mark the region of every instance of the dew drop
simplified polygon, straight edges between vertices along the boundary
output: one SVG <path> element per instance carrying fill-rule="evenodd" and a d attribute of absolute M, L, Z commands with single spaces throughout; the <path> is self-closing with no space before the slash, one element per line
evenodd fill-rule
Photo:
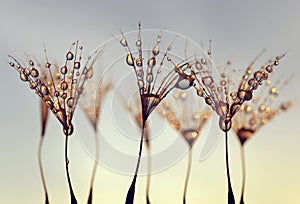
<path fill-rule="evenodd" d="M 195 66 L 197 70 L 202 70 L 203 68 L 200 62 L 198 61 L 196 61 Z"/>
<path fill-rule="evenodd" d="M 84 90 L 82 86 L 81 86 L 77 88 L 77 94 L 80 95 L 82 94 L 83 90 Z"/>
<path fill-rule="evenodd" d="M 203 97 L 204 92 L 202 88 L 199 88 L 197 91 L 197 95 L 201 97 Z"/>
<path fill-rule="evenodd" d="M 167 48 L 168 52 L 169 51 L 173 48 L 172 47 L 170 44 Z"/>
<path fill-rule="evenodd" d="M 34 64 L 33 60 L 29 60 L 29 64 L 30 66 L 34 66 Z"/>
<path fill-rule="evenodd" d="M 201 59 L 201 64 L 205 65 L 207 62 L 208 61 L 204 58 Z"/>
<path fill-rule="evenodd" d="M 56 97 L 59 97 L 60 94 L 59 91 L 55 91 L 54 94 Z"/>
<path fill-rule="evenodd" d="M 137 40 L 136 42 L 136 46 L 139 47 L 141 47 L 142 43 L 142 41 L 141 40 Z"/>
<path fill-rule="evenodd" d="M 147 74 L 146 79 L 148 83 L 151 83 L 153 81 L 154 77 L 152 73 L 148 73 L 150 74 Z"/>
<path fill-rule="evenodd" d="M 134 60 L 131 53 L 128 53 L 126 59 L 127 64 L 130 66 L 134 66 Z"/>
<path fill-rule="evenodd" d="M 49 94 L 49 90 L 45 84 L 43 84 L 40 86 L 40 90 L 43 95 L 48 95 Z"/>
<path fill-rule="evenodd" d="M 222 130 L 225 132 L 229 131 L 231 129 L 232 123 L 231 118 L 227 116 L 225 117 L 220 117 L 219 122 L 219 126 L 221 129 Z"/>
<path fill-rule="evenodd" d="M 74 100 L 73 97 L 70 97 L 67 101 L 67 103 L 68 107 L 72 108 L 74 104 Z"/>
<path fill-rule="evenodd" d="M 32 77 L 36 78 L 37 77 L 39 76 L 39 73 L 37 69 L 33 68 L 31 69 L 31 73 L 30 73 Z"/>
<path fill-rule="evenodd" d="M 210 97 L 206 97 L 205 100 L 206 104 L 208 105 L 212 105 L 212 99 Z"/>
<path fill-rule="evenodd" d="M 77 84 L 77 79 L 72 79 L 72 84 Z"/>
<path fill-rule="evenodd" d="M 227 85 L 226 84 L 226 80 L 221 80 L 220 84 L 223 86 Z"/>
<path fill-rule="evenodd" d="M 87 79 L 88 79 L 92 78 L 93 74 L 93 68 L 89 68 L 86 73 L 87 74 L 85 74 Z"/>
<path fill-rule="evenodd" d="M 48 61 L 45 66 L 47 67 L 45 68 L 50 68 L 51 66 L 51 65 Z"/>
<path fill-rule="evenodd" d="M 65 127 L 64 127 L 63 131 L 64 129 L 64 134 L 67 136 L 73 135 L 72 134 L 74 130 L 74 128 L 72 124 L 69 125 Z M 69 162 L 68 160 L 67 162 Z"/>
<path fill-rule="evenodd" d="M 74 65 L 74 69 L 79 69 L 80 67 L 80 62 L 75 62 Z"/>
<path fill-rule="evenodd" d="M 61 84 L 61 89 L 63 90 L 67 90 L 68 88 L 68 83 L 65 81 L 64 80 Z"/>
<path fill-rule="evenodd" d="M 139 70 L 137 71 L 137 75 L 139 78 L 143 78 L 144 76 L 144 71 L 143 70 Z"/>
<path fill-rule="evenodd" d="M 274 61 L 274 65 L 277 66 L 279 65 L 279 59 L 277 57 Z"/>
<path fill-rule="evenodd" d="M 64 99 L 68 98 L 67 97 L 67 95 L 68 94 L 64 93 L 60 96 Z"/>
<path fill-rule="evenodd" d="M 121 45 L 125 47 L 128 45 L 127 42 L 126 38 L 124 36 L 120 41 Z"/>
<path fill-rule="evenodd" d="M 29 80 L 27 74 L 26 76 L 25 71 L 23 68 L 20 72 L 20 79 L 25 82 Z"/>
<path fill-rule="evenodd" d="M 149 67 L 153 68 L 154 67 L 156 63 L 156 59 L 153 57 L 149 59 L 147 64 L 148 64 Z"/>
<path fill-rule="evenodd" d="M 183 90 L 185 90 L 191 87 L 192 85 L 192 81 L 189 80 L 185 78 L 180 76 L 180 77 L 177 82 L 175 86 L 177 88 Z"/>
<path fill-rule="evenodd" d="M 212 86 L 214 81 L 212 77 L 211 76 L 207 76 L 202 78 L 202 82 L 205 86 L 210 87 Z"/>
<path fill-rule="evenodd" d="M 142 65 L 142 59 L 141 58 L 137 58 L 136 61 L 136 65 L 139 67 L 143 66 Z"/>
<path fill-rule="evenodd" d="M 153 48 L 152 52 L 154 56 L 157 56 L 159 53 L 159 47 L 157 45 Z"/>
<path fill-rule="evenodd" d="M 261 81 L 262 75 L 261 71 L 257 71 L 254 73 L 254 77 L 257 81 Z"/>
<path fill-rule="evenodd" d="M 60 70 L 61 74 L 65 75 L 66 73 L 67 75 L 68 70 L 66 66 L 63 66 L 63 68 L 62 66 Z"/>
<path fill-rule="evenodd" d="M 9 62 L 9 64 L 11 67 L 15 67 L 15 64 L 13 62 Z"/>
<path fill-rule="evenodd" d="M 54 108 L 53 103 L 52 101 L 48 100 L 45 101 L 45 102 L 50 109 L 52 110 Z"/>
<path fill-rule="evenodd" d="M 266 68 L 266 71 L 269 73 L 273 72 L 273 67 L 270 65 L 269 64 Z"/>
<path fill-rule="evenodd" d="M 140 89 L 144 88 L 144 81 L 142 79 L 138 79 L 138 86 Z"/>
<path fill-rule="evenodd" d="M 32 89 L 34 89 L 39 85 L 37 83 L 32 81 L 32 82 L 29 83 L 29 87 Z"/>

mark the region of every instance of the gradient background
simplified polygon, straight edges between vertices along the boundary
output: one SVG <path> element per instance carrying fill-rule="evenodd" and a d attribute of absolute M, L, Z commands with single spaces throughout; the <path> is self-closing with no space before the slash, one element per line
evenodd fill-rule
<path fill-rule="evenodd" d="M 31 53 L 41 56 L 44 42 L 51 56 L 59 57 L 64 55 L 71 42 L 78 39 L 83 43 L 88 50 L 92 50 L 114 34 L 118 35 L 120 29 L 125 32 L 137 29 L 137 21 L 141 21 L 144 28 L 167 29 L 187 36 L 197 42 L 206 42 L 213 39 L 213 50 L 218 61 L 223 62 L 230 57 L 238 66 L 245 67 L 262 49 L 267 48 L 267 53 L 262 56 L 264 60 L 287 51 L 291 52 L 282 60 L 276 76 L 296 75 L 282 94 L 281 99 L 293 99 L 299 101 L 299 88 L 300 2 L 295 0 L 239 1 L 185 1 L 176 3 L 172 1 L 112 1 L 107 2 L 89 1 L 5 1 L 1 0 L 0 19 L 1 30 L 0 34 L 1 94 L 0 129 L 0 203 L 19 203 L 30 204 L 43 202 L 43 193 L 37 163 L 37 145 L 40 132 L 39 125 L 39 100 L 19 78 L 18 74 L 7 65 L 8 53 L 22 58 L 24 52 Z M 299 119 L 300 109 L 297 105 L 293 110 L 281 115 L 258 132 L 256 136 L 246 145 L 247 169 L 246 199 L 247 203 L 284 203 L 295 204 L 300 203 L 300 154 Z M 224 143 L 222 139 L 213 154 L 203 162 L 198 161 L 202 139 L 195 144 L 194 161 L 188 193 L 188 203 L 226 203 L 226 181 L 224 165 Z M 44 154 L 45 168 L 51 203 L 68 203 L 69 198 L 64 169 L 63 151 L 64 139 L 60 126 L 52 114 L 49 123 Z M 170 168 L 153 176 L 151 191 L 152 203 L 181 203 L 186 159 L 182 159 Z M 132 177 L 100 167 L 95 185 L 95 203 L 123 203 Z M 70 152 L 72 180 L 79 203 L 85 203 L 88 192 L 89 176 L 91 172 L 93 161 L 82 146 L 76 135 L 70 141 L 71 148 Z M 232 135 L 230 143 L 231 168 L 234 192 L 237 198 L 241 187 L 239 150 L 236 138 Z M 144 203 L 145 177 L 140 177 L 137 184 L 136 203 Z M 113 124 L 106 124 L 107 128 L 114 129 Z M 92 133 L 87 127 L 87 133 Z M 169 129 L 171 135 L 175 132 Z"/>

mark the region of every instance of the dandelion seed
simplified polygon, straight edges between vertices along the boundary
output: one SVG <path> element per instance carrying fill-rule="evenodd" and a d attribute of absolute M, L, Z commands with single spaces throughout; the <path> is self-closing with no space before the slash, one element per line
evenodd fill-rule
<path fill-rule="evenodd" d="M 77 202 L 72 188 L 68 165 L 69 165 L 67 153 L 68 147 L 68 137 L 72 134 L 74 129 L 72 123 L 73 116 L 79 99 L 84 87 L 86 80 L 90 78 L 86 74 L 87 70 L 90 69 L 95 61 L 91 60 L 91 56 L 97 56 L 97 51 L 95 52 L 83 62 L 81 67 L 82 57 L 82 48 L 78 42 L 73 43 L 72 49 L 67 52 L 64 64 L 60 70 L 55 64 L 51 64 L 48 59 L 46 49 L 44 49 L 46 61 L 43 66 L 32 59 L 26 59 L 26 65 L 12 56 L 8 56 L 13 60 L 8 64 L 19 72 L 21 80 L 29 83 L 30 88 L 34 90 L 37 95 L 46 103 L 48 107 L 60 122 L 63 127 L 64 133 L 66 137 L 65 144 L 65 158 L 67 178 L 70 192 L 71 202 L 72 204 Z M 49 77 L 44 78 L 40 76 L 40 72 L 46 67 Z M 72 81 L 76 80 L 75 85 Z M 71 98 L 74 102 L 70 102 Z"/>
<path fill-rule="evenodd" d="M 188 164 L 185 181 L 183 197 L 183 204 L 187 203 L 186 202 L 186 196 L 188 184 L 192 162 L 192 149 L 193 145 L 201 133 L 203 128 L 207 121 L 210 117 L 211 113 L 208 109 L 203 109 L 199 103 L 198 98 L 194 98 L 191 92 L 184 91 L 175 93 L 175 99 L 179 102 L 178 106 L 173 107 L 171 103 L 167 100 L 163 102 L 163 103 L 159 105 L 157 110 L 160 115 L 169 122 L 170 126 L 177 130 L 187 143 L 189 147 L 189 151 Z"/>
<path fill-rule="evenodd" d="M 266 93 L 261 94 L 250 102 L 245 103 L 241 106 L 241 110 L 235 115 L 237 116 L 233 118 L 233 129 L 235 133 L 239 140 L 241 149 L 242 171 L 242 188 L 240 200 L 240 203 L 244 203 L 245 186 L 246 178 L 245 153 L 244 146 L 249 139 L 253 137 L 256 132 L 264 125 L 274 118 L 280 113 L 289 109 L 293 106 L 293 101 L 288 101 L 280 103 L 277 107 L 274 107 L 274 97 L 278 98 L 278 94 L 274 96 L 274 92 L 278 91 L 276 87 L 271 87 L 270 91 L 266 91 Z M 279 88 L 280 84 L 281 83 L 277 82 L 276 84 Z M 266 84 L 270 86 L 270 81 Z M 264 90 L 269 88 L 267 85 Z"/>

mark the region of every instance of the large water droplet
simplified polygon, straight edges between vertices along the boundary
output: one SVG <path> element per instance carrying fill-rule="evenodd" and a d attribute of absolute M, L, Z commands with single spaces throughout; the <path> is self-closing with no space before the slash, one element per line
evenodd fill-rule
<path fill-rule="evenodd" d="M 68 70 L 66 66 L 61 67 L 61 71 L 60 69 L 61 74 L 65 75 L 66 73 L 67 75 Z"/>
<path fill-rule="evenodd" d="M 248 101 L 252 99 L 252 91 L 248 90 L 239 90 L 237 94 L 237 95 L 240 100 L 244 100 Z"/>
<path fill-rule="evenodd" d="M 31 70 L 31 76 L 34 77 L 34 78 L 39 76 L 39 73 L 37 69 L 33 68 Z"/>
<path fill-rule="evenodd" d="M 273 71 L 273 66 L 271 65 L 267 65 L 266 70 L 268 73 L 274 72 Z"/>
<path fill-rule="evenodd" d="M 68 88 L 68 83 L 65 81 L 64 80 L 61 84 L 61 89 L 63 90 L 67 90 Z"/>
<path fill-rule="evenodd" d="M 211 76 L 207 76 L 202 78 L 202 82 L 205 86 L 210 87 L 212 86 L 214 81 L 212 77 Z"/>
<path fill-rule="evenodd" d="M 153 57 L 149 59 L 148 62 L 148 66 L 152 68 L 154 67 L 156 63 L 156 59 Z"/>
<path fill-rule="evenodd" d="M 191 81 L 185 78 L 180 76 L 175 86 L 177 88 L 183 90 L 185 90 L 191 87 L 193 84 Z"/>
<path fill-rule="evenodd" d="M 70 50 L 66 55 L 66 59 L 69 60 L 73 60 L 74 56 L 72 52 Z"/>
<path fill-rule="evenodd" d="M 69 125 L 65 127 L 64 127 L 63 131 L 64 129 L 64 134 L 67 136 L 73 135 L 72 134 L 74 130 L 74 128 L 72 124 Z"/>
<path fill-rule="evenodd" d="M 261 71 L 257 71 L 254 73 L 254 77 L 257 81 L 261 81 L 262 77 L 262 75 Z"/>
<path fill-rule="evenodd" d="M 219 125 L 220 129 L 224 131 L 225 132 L 229 131 L 231 129 L 232 123 L 231 118 L 227 116 L 226 117 L 222 117 L 222 115 L 219 120 Z"/>
<path fill-rule="evenodd" d="M 44 95 L 48 95 L 49 94 L 49 90 L 45 84 L 41 84 L 40 89 L 41 93 Z"/>
<path fill-rule="evenodd" d="M 74 69 L 79 69 L 81 65 L 80 66 L 80 62 L 75 62 L 74 65 Z"/>
<path fill-rule="evenodd" d="M 25 74 L 25 70 L 23 68 L 20 72 L 20 79 L 25 82 L 29 80 L 27 74 Z"/>
<path fill-rule="evenodd" d="M 126 59 L 127 64 L 130 66 L 134 66 L 134 60 L 131 53 L 128 53 Z"/>

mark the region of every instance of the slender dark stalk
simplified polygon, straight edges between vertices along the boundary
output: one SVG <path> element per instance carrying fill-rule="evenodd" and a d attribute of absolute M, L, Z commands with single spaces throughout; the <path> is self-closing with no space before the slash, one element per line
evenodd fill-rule
<path fill-rule="evenodd" d="M 77 201 L 73 191 L 70 177 L 69 170 L 69 166 L 68 151 L 68 140 L 69 136 L 67 135 L 64 137 L 66 138 L 65 141 L 65 162 L 67 177 L 68 184 L 70 193 L 71 203 L 72 204 L 77 204 Z"/>
<path fill-rule="evenodd" d="M 137 164 L 134 177 L 132 181 L 131 185 L 127 193 L 125 204 L 133 204 L 134 200 L 135 191 L 135 187 L 138 171 L 140 163 L 142 151 L 143 143 L 144 134 L 145 124 L 146 121 L 143 121 L 142 128 L 141 140 L 140 141 L 139 152 Z"/>
<path fill-rule="evenodd" d="M 46 184 L 43 168 L 42 161 L 42 150 L 44 138 L 43 133 L 42 134 L 40 138 L 38 149 L 38 161 L 40 173 L 42 181 L 44 191 L 45 195 L 45 204 L 49 204 L 48 193 L 47 189 Z"/>
<path fill-rule="evenodd" d="M 235 201 L 233 192 L 231 184 L 230 173 L 229 166 L 229 162 L 228 153 L 229 155 L 228 146 L 228 131 L 225 131 L 225 139 L 226 155 L 226 167 L 228 186 L 228 204 L 235 204 Z"/>
<path fill-rule="evenodd" d="M 99 156 L 99 141 L 97 133 L 97 129 L 96 128 L 94 132 L 95 146 L 95 158 L 94 165 L 92 173 L 90 185 L 90 189 L 88 198 L 88 202 L 87 202 L 88 204 L 92 204 L 93 192 L 93 187 L 96 174 L 98 166 Z"/>
<path fill-rule="evenodd" d="M 183 198 L 183 204 L 186 204 L 186 196 L 188 184 L 190 175 L 192 160 L 192 149 L 190 148 L 189 150 L 188 161 L 186 174 L 185 181 L 184 189 Z"/>
<path fill-rule="evenodd" d="M 148 169 L 146 189 L 146 198 L 147 204 L 150 204 L 150 198 L 149 200 L 150 191 L 151 175 L 151 168 L 152 170 L 151 163 L 151 148 L 149 144 L 147 147 L 148 156 L 147 159 L 147 169 Z"/>
<path fill-rule="evenodd" d="M 246 175 L 246 171 L 245 156 L 245 152 L 244 147 L 245 146 L 241 145 L 241 155 L 242 171 L 242 189 L 241 193 L 240 204 L 244 204 L 244 195 L 245 189 Z"/>

